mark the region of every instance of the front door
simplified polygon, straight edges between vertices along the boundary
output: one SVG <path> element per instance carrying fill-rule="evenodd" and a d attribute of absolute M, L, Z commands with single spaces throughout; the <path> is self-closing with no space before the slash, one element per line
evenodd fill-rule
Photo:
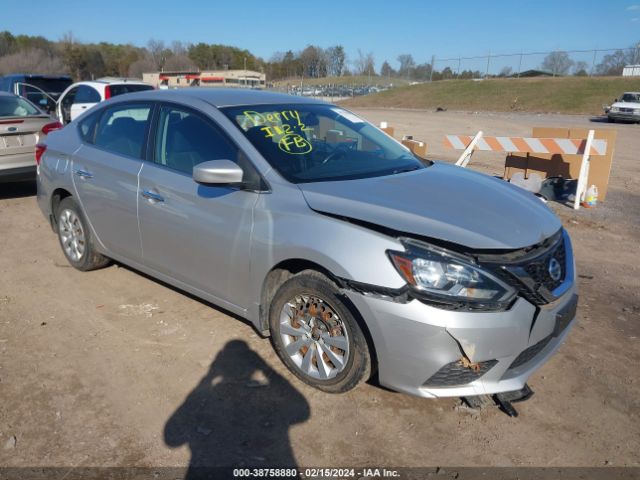
<path fill-rule="evenodd" d="M 152 106 L 147 103 L 120 103 L 105 110 L 98 121 L 95 133 L 91 139 L 82 145 L 73 157 L 73 173 L 74 183 L 82 206 L 100 242 L 113 254 L 137 262 L 141 262 L 141 251 L 137 212 L 138 174 L 142 166 L 142 154 L 145 149 L 146 137 L 150 121 Z M 92 114 L 83 121 L 92 122 Z"/>
<path fill-rule="evenodd" d="M 145 162 L 140 174 L 139 214 L 144 264 L 158 272 L 236 307 L 246 308 L 247 302 L 242 286 L 248 281 L 252 212 L 259 194 L 229 186 L 207 186 L 196 183 L 192 178 L 193 167 L 201 162 L 218 159 L 226 159 L 238 162 L 240 151 L 209 118 L 193 110 L 166 104 L 159 109 L 152 162 Z"/>

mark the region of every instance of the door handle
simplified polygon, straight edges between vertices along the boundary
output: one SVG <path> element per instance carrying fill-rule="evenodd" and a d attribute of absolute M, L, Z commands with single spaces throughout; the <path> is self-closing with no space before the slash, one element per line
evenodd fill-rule
<path fill-rule="evenodd" d="M 164 202 L 164 197 L 154 192 L 147 190 L 145 190 L 141 192 L 141 196 L 155 203 L 160 202 Z"/>
<path fill-rule="evenodd" d="M 88 179 L 93 178 L 93 174 L 87 171 L 81 169 L 77 169 L 73 171 L 76 175 L 82 178 Z"/>
<path fill-rule="evenodd" d="M 81 109 L 85 109 L 88 107 L 86 106 L 81 106 Z"/>

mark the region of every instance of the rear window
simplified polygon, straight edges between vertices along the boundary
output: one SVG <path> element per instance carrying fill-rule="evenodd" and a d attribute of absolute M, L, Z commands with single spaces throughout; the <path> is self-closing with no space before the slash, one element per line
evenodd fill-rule
<path fill-rule="evenodd" d="M 42 112 L 29 102 L 24 99 L 19 97 L 2 95 L 0 98 L 0 117 L 23 117 L 37 115 L 42 115 Z"/>
<path fill-rule="evenodd" d="M 119 84 L 115 85 L 111 85 L 109 86 L 112 97 L 124 94 L 142 91 L 153 90 L 154 87 L 150 85 L 130 84 Z"/>
<path fill-rule="evenodd" d="M 66 88 L 72 84 L 71 79 L 52 78 L 38 77 L 34 77 L 30 78 L 26 78 L 21 82 L 32 85 L 41 89 L 48 93 L 59 94 L 63 92 Z"/>

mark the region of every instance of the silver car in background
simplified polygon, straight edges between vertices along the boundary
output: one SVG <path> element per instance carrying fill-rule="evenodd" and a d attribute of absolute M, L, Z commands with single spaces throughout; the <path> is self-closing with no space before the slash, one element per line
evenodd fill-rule
<path fill-rule="evenodd" d="M 41 153 L 37 146 L 39 142 L 43 142 L 49 132 L 63 127 L 60 123 L 56 121 L 29 101 L 14 94 L 0 91 L 0 183 L 6 182 L 35 180 L 36 172 L 36 158 Z"/>
<path fill-rule="evenodd" d="M 423 397 L 468 396 L 521 390 L 532 373 L 558 348 L 574 320 L 577 300 L 572 245 L 558 218 L 533 195 L 498 179 L 444 163 L 419 161 L 408 149 L 356 115 L 340 107 L 309 99 L 255 91 L 199 88 L 135 93 L 109 100 L 49 137 L 38 175 L 38 204 L 54 229 L 69 263 L 80 270 L 96 269 L 115 259 L 250 320 L 259 332 L 270 337 L 280 359 L 298 378 L 326 392 L 346 392 L 376 373 L 380 385 Z"/>

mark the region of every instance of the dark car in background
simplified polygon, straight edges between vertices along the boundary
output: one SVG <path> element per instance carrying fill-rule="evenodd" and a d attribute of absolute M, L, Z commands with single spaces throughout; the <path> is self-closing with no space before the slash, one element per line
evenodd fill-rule
<path fill-rule="evenodd" d="M 66 90 L 73 82 L 70 76 L 64 75 L 52 75 L 16 73 L 0 77 L 0 91 L 6 91 L 24 97 L 48 113 L 54 113 L 56 109 L 56 103 L 62 92 Z"/>

